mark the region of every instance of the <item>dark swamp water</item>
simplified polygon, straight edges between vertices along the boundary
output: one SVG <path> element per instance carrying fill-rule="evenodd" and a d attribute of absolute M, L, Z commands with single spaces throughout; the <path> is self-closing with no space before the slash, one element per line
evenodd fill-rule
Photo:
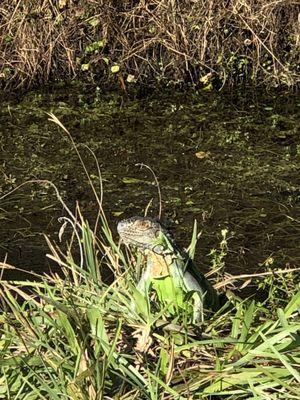
<path fill-rule="evenodd" d="M 227 272 L 234 274 L 260 272 L 269 264 L 273 268 L 283 268 L 287 265 L 299 266 L 300 245 L 300 98 L 290 94 L 271 94 L 265 96 L 252 92 L 236 94 L 163 93 L 131 99 L 115 94 L 106 94 L 93 90 L 84 95 L 75 87 L 28 94 L 18 99 L 2 100 L 0 112 L 0 197 L 28 179 L 47 179 L 55 183 L 66 203 L 73 211 L 78 200 L 87 218 L 93 222 L 96 212 L 95 201 L 77 157 L 68 139 L 55 124 L 49 121 L 45 112 L 53 112 L 70 131 L 77 144 L 86 144 L 94 151 L 101 166 L 104 182 L 104 207 L 114 232 L 120 218 L 143 214 L 148 202 L 153 198 L 149 211 L 150 215 L 157 216 L 158 211 L 157 192 L 153 178 L 147 169 L 141 169 L 134 165 L 142 162 L 153 168 L 160 182 L 163 201 L 163 217 L 171 222 L 178 242 L 184 247 L 190 242 L 194 218 L 198 220 L 202 235 L 199 241 L 196 258 L 199 265 L 206 271 L 212 261 L 208 255 L 211 249 L 219 247 L 222 229 L 228 228 L 228 254 L 225 259 Z M 0 257 L 16 267 L 40 272 L 49 270 L 49 263 L 45 256 L 48 250 L 43 233 L 56 240 L 60 225 L 56 218 L 65 214 L 52 189 L 36 184 L 29 184 L 0 200 Z M 89 153 L 82 147 L 81 151 L 92 179 L 99 189 L 96 167 Z M 6 277 L 17 279 L 20 273 L 12 270 Z"/>

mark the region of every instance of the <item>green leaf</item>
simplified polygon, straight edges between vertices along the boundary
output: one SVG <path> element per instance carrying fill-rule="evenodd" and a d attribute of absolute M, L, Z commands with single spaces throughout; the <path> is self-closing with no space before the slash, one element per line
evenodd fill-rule
<path fill-rule="evenodd" d="M 101 312 L 98 308 L 92 307 L 87 310 L 87 315 L 90 323 L 92 334 L 96 337 L 107 343 L 109 343 L 109 339 L 107 335 L 102 317 L 102 313 Z"/>
<path fill-rule="evenodd" d="M 88 63 L 84 64 L 81 65 L 81 70 L 84 71 L 88 71 L 90 67 L 90 64 Z"/>
<path fill-rule="evenodd" d="M 240 335 L 239 340 L 240 343 L 236 346 L 236 350 L 241 352 L 247 344 L 247 340 L 253 319 L 255 311 L 255 307 L 256 305 L 254 300 L 253 300 L 248 308 L 245 312 L 244 314 L 244 318 L 242 320 L 242 326 Z"/>
<path fill-rule="evenodd" d="M 260 371 L 255 369 L 253 370 L 246 369 L 242 372 L 241 372 L 227 376 L 218 378 L 215 379 L 212 384 L 203 389 L 203 393 L 208 394 L 223 394 L 225 390 L 232 386 L 236 387 L 236 386 L 240 387 L 246 384 L 250 380 L 257 380 L 261 373 Z"/>
<path fill-rule="evenodd" d="M 122 182 L 126 184 L 133 184 L 140 183 L 144 183 L 144 181 L 136 178 L 127 177 L 123 177 L 125 178 L 122 178 Z"/>
<path fill-rule="evenodd" d="M 150 306 L 148 296 L 146 299 L 145 297 L 140 291 L 132 286 L 131 288 L 133 296 L 133 302 L 136 309 L 139 314 L 142 314 L 145 320 L 149 320 L 150 310 Z"/>
<path fill-rule="evenodd" d="M 120 69 L 121 68 L 117 65 L 115 65 L 111 67 L 111 72 L 114 73 L 118 73 Z"/>
<path fill-rule="evenodd" d="M 86 53 L 92 53 L 96 52 L 100 49 L 103 48 L 104 44 L 104 41 L 100 40 L 102 41 L 96 41 L 92 43 L 87 46 L 86 45 L 85 52 Z"/>
<path fill-rule="evenodd" d="M 136 81 L 135 76 L 130 74 L 126 77 L 128 78 L 125 80 L 129 83 L 135 83 Z"/>
<path fill-rule="evenodd" d="M 300 289 L 293 297 L 286 307 L 285 306 L 284 313 L 286 317 L 288 317 L 293 313 L 298 310 L 299 313 L 300 309 Z"/>
<path fill-rule="evenodd" d="M 159 363 L 159 367 L 160 371 L 163 375 L 164 377 L 167 373 L 168 369 L 169 354 L 166 349 L 162 348 L 160 350 Z"/>
<path fill-rule="evenodd" d="M 116 217 L 118 217 L 122 215 L 123 213 L 124 215 L 124 211 L 113 211 L 111 212 L 113 216 L 114 215 Z"/>
<path fill-rule="evenodd" d="M 246 355 L 233 364 L 234 367 L 238 367 L 247 363 L 252 360 L 256 357 L 258 357 L 265 351 L 273 346 L 277 344 L 282 344 L 283 348 L 289 346 L 291 341 L 291 334 L 295 333 L 299 330 L 300 326 L 299 324 L 287 327 L 278 333 L 273 335 L 266 339 L 264 338 L 263 342 L 248 351 Z M 259 329 L 260 336 L 262 336 L 262 328 Z"/>
<path fill-rule="evenodd" d="M 71 350 L 76 354 L 80 349 L 79 343 L 78 343 L 77 339 L 77 335 L 73 327 L 68 318 L 64 313 L 59 311 L 57 314 L 57 320 L 56 318 L 57 323 L 64 331 L 66 335 L 67 340 Z"/>
<path fill-rule="evenodd" d="M 91 20 L 90 19 L 89 23 L 92 27 L 96 27 L 98 24 L 99 26 L 100 20 L 96 18 L 95 18 Z"/>

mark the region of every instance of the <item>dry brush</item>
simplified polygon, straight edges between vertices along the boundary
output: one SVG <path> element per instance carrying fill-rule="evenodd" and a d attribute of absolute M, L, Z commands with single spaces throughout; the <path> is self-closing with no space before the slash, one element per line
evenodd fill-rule
<path fill-rule="evenodd" d="M 133 0 L 2 0 L 0 6 L 0 85 L 7 89 L 33 87 L 57 80 L 82 79 L 88 78 L 93 81 L 109 83 L 116 81 L 117 77 L 123 81 L 150 84 L 159 82 L 202 85 L 206 86 L 215 82 L 219 85 L 243 82 L 268 85 L 298 85 L 300 78 L 300 1 L 294 0 Z"/>

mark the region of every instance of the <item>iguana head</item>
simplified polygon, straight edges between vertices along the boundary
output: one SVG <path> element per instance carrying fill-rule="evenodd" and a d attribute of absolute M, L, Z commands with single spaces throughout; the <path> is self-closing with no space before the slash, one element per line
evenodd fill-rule
<path fill-rule="evenodd" d="M 136 247 L 140 249 L 148 249 L 158 254 L 164 253 L 169 249 L 170 243 L 168 239 L 168 233 L 164 227 L 156 220 L 152 218 L 144 217 L 140 217 L 136 216 L 128 219 L 123 220 L 118 223 L 117 229 L 121 239 L 127 245 L 131 245 Z"/>

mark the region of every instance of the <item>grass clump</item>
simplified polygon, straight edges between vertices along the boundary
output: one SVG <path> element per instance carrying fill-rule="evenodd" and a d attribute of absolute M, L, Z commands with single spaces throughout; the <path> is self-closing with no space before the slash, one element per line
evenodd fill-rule
<path fill-rule="evenodd" d="M 218 313 L 208 316 L 202 327 L 195 327 L 178 323 L 176 316 L 171 318 L 166 310 L 160 308 L 155 298 L 144 299 L 135 288 L 136 280 L 132 262 L 114 241 L 104 216 L 100 215 L 100 233 L 98 238 L 83 218 L 69 220 L 73 230 L 68 251 L 64 255 L 58 247 L 48 241 L 51 251 L 49 257 L 61 266 L 63 276 L 54 274 L 43 277 L 41 281 L 1 282 L 0 291 L 2 309 L 0 323 L 0 399 L 13 399 L 156 399 L 226 398 L 235 399 L 274 399 L 299 398 L 300 368 L 300 320 L 299 315 L 300 293 L 299 287 L 287 295 L 285 308 L 277 308 L 276 313 L 270 313 L 264 304 L 252 299 L 242 300 L 233 294 Z M 112 284 L 104 283 L 100 272 L 107 266 L 113 271 L 115 278 Z"/>

